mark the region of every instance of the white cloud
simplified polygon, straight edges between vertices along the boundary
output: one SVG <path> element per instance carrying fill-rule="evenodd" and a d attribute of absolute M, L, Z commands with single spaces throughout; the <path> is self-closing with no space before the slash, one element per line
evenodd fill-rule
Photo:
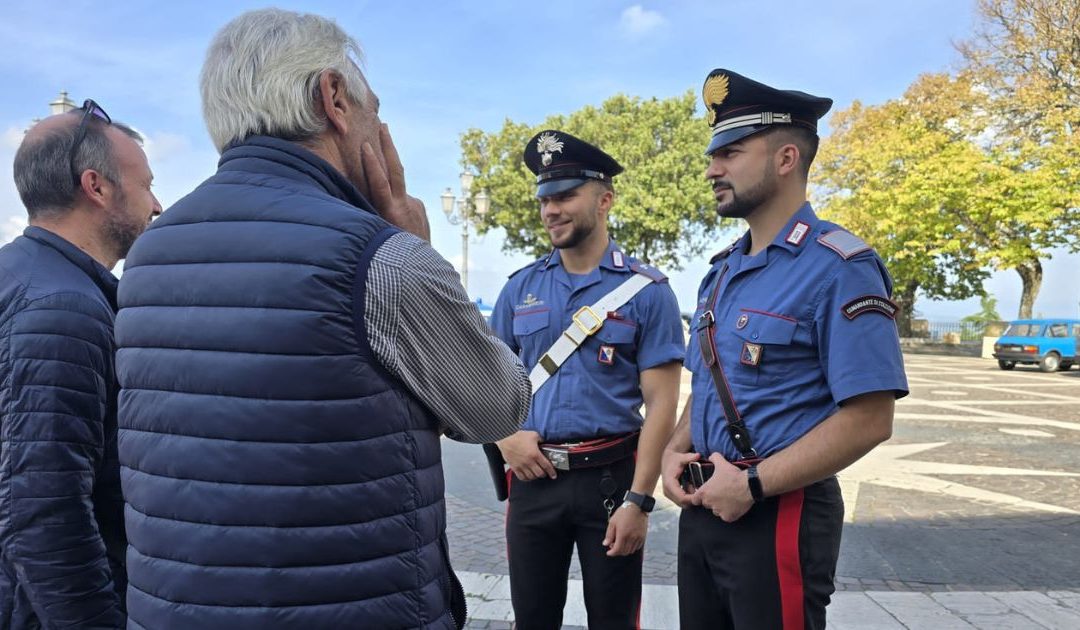
<path fill-rule="evenodd" d="M 462 261 L 463 259 L 461 254 L 451 255 L 447 256 L 444 252 L 439 252 L 454 268 L 454 269 L 460 273 L 462 266 Z M 476 262 L 471 260 L 470 269 L 473 269 Z"/>
<path fill-rule="evenodd" d="M 179 155 L 187 154 L 191 149 L 191 142 L 186 136 L 167 132 L 144 134 L 145 142 L 144 149 L 152 168 L 155 164 L 167 161 Z"/>
<path fill-rule="evenodd" d="M 0 245 L 5 244 L 21 233 L 26 224 L 26 218 L 25 211 L 17 192 L 12 174 L 12 165 L 18 144 L 22 139 L 22 130 L 13 126 L 0 134 L 0 166 L 6 173 L 7 177 L 0 177 L 0 240 Z"/>
<path fill-rule="evenodd" d="M 666 21 L 662 14 L 657 11 L 644 9 L 641 5 L 633 5 L 622 12 L 620 20 L 620 26 L 625 34 L 635 37 L 642 36 L 661 27 Z"/>
<path fill-rule="evenodd" d="M 168 132 L 153 132 L 147 133 L 137 129 L 144 137 L 144 150 L 151 164 L 166 161 L 191 152 L 192 144 L 187 136 Z M 24 137 L 25 130 L 15 126 L 10 126 L 0 134 L 0 147 L 13 151 L 17 150 Z"/>
<path fill-rule="evenodd" d="M 17 150 L 24 136 L 24 130 L 13 126 L 6 129 L 0 137 L 0 146 L 13 150 Z"/>
<path fill-rule="evenodd" d="M 27 226 L 27 220 L 25 216 L 20 217 L 14 216 L 8 216 L 5 221 L 0 222 L 0 244 L 6 244 L 22 234 Z"/>

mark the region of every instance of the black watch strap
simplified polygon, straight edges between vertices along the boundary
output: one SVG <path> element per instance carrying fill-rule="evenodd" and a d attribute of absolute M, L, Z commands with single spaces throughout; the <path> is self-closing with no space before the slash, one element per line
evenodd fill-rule
<path fill-rule="evenodd" d="M 765 498 L 762 484 L 759 477 L 756 464 L 748 467 L 747 470 L 747 479 L 750 492 L 755 502 L 762 502 Z"/>
<path fill-rule="evenodd" d="M 629 502 L 638 506 L 643 513 L 649 513 L 654 509 L 655 503 L 654 497 L 644 494 L 637 493 L 629 490 L 624 494 L 624 502 Z"/>

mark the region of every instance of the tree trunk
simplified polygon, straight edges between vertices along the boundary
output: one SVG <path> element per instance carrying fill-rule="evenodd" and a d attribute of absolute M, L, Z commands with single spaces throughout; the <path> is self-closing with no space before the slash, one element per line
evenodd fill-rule
<path fill-rule="evenodd" d="M 914 317 L 914 312 L 915 296 L 919 286 L 918 281 L 909 281 L 908 283 L 894 288 L 892 299 L 899 307 L 899 311 L 896 318 L 896 323 L 900 337 L 912 337 L 912 321 Z"/>
<path fill-rule="evenodd" d="M 1022 292 L 1018 317 L 1024 319 L 1032 317 L 1033 305 L 1041 287 L 1043 272 L 1041 263 L 1037 257 L 1018 264 L 1016 270 L 1022 280 Z"/>

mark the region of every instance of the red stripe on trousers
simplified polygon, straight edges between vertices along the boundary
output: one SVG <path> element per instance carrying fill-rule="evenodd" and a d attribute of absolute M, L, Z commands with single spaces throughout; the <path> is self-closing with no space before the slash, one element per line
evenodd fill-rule
<path fill-rule="evenodd" d="M 799 531 L 804 494 L 804 490 L 800 489 L 781 495 L 779 499 L 775 537 L 775 546 L 778 575 L 779 579 L 783 626 L 783 630 L 804 630 L 804 598 L 799 549 Z"/>

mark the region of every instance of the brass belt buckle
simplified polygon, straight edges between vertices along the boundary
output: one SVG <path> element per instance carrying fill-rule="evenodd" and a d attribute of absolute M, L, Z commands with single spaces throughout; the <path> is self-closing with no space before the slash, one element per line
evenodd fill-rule
<path fill-rule="evenodd" d="M 556 469 L 566 471 L 570 470 L 569 451 L 565 450 L 547 447 L 542 447 L 541 450 L 544 455 L 552 464 Z"/>
<path fill-rule="evenodd" d="M 583 306 L 572 317 L 573 321 L 584 334 L 586 336 L 590 336 L 599 330 L 603 324 L 603 320 L 588 306 Z"/>

